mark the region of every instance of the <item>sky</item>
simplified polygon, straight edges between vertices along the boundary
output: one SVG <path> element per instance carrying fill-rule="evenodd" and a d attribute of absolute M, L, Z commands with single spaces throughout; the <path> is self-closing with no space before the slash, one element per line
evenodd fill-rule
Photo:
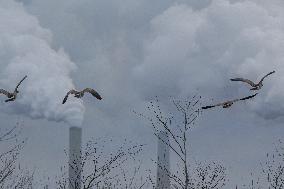
<path fill-rule="evenodd" d="M 284 2 L 280 0 L 231 0 L 158 0 L 154 1 L 144 0 L 48 0 L 22 0 L 12 1 L 0 0 L 0 37 L 1 61 L 0 85 L 13 90 L 13 85 L 25 75 L 29 76 L 20 87 L 22 92 L 15 103 L 7 104 L 1 102 L 0 115 L 3 125 L 11 126 L 19 120 L 24 123 L 23 135 L 29 138 L 21 158 L 30 167 L 34 167 L 51 175 L 57 172 L 59 167 L 66 159 L 64 152 L 68 141 L 68 127 L 73 126 L 82 126 L 84 141 L 94 137 L 110 137 L 134 139 L 141 143 L 148 142 L 143 158 L 147 163 L 156 152 L 156 142 L 149 124 L 135 115 L 132 110 L 144 112 L 148 102 L 156 96 L 160 97 L 163 108 L 168 109 L 170 96 L 182 99 L 197 93 L 202 96 L 202 103 L 206 104 L 245 96 L 251 94 L 247 85 L 229 81 L 233 77 L 245 77 L 256 81 L 273 69 L 277 72 L 264 81 L 264 87 L 253 100 L 239 103 L 228 109 L 217 108 L 213 110 L 204 111 L 197 124 L 190 134 L 191 157 L 195 160 L 216 160 L 223 163 L 229 170 L 229 186 L 246 181 L 247 175 L 259 167 L 259 162 L 264 159 L 266 153 L 272 150 L 274 142 L 281 138 L 284 131 L 282 123 L 284 116 L 284 89 L 282 84 L 284 80 L 284 55 L 282 51 L 284 47 Z M 99 101 L 87 95 L 82 100 L 71 98 L 65 106 L 60 105 L 60 100 L 67 90 L 74 87 L 80 89 L 87 87 L 94 87 L 104 99 Z"/>

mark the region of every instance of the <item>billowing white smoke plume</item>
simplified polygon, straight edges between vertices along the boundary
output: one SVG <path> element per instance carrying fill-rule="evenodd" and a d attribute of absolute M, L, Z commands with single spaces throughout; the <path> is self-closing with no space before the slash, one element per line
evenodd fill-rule
<path fill-rule="evenodd" d="M 17 83 L 27 74 L 28 77 L 19 88 L 20 92 L 18 98 L 15 102 L 7 103 L 1 103 L 1 111 L 17 114 L 23 114 L 35 119 L 42 118 L 55 121 L 63 121 L 74 126 L 80 126 L 83 119 L 84 107 L 81 101 L 72 99 L 64 105 L 61 104 L 63 98 L 67 91 L 74 87 L 72 80 L 69 73 L 77 69 L 75 65 L 64 52 L 61 48 L 57 51 L 51 48 L 52 36 L 49 30 L 43 29 L 39 24 L 37 19 L 27 13 L 21 4 L 10 1 L 0 0 L 0 66 L 1 70 L 0 81 L 0 86 L 6 89 L 13 91 Z M 3 102 L 5 98 L 1 95 L 1 101 Z"/>
<path fill-rule="evenodd" d="M 137 82 L 141 82 L 147 89 L 142 91 L 155 91 L 155 93 L 162 91 L 172 95 L 181 94 L 189 94 L 198 89 L 203 93 L 215 96 L 227 94 L 233 97 L 251 94 L 246 85 L 236 82 L 229 81 L 229 78 L 242 76 L 257 81 L 265 74 L 273 70 L 277 72 L 264 80 L 264 86 L 257 97 L 252 101 L 248 102 L 250 108 L 259 115 L 268 119 L 272 119 L 284 116 L 284 34 L 284 1 L 278 0 L 266 1 L 248 0 L 240 1 L 218 0 L 213 0 L 208 7 L 198 10 L 192 10 L 189 6 L 182 4 L 177 4 L 171 7 L 155 18 L 151 21 L 152 29 L 152 35 L 146 43 L 145 52 L 145 59 L 143 63 L 135 68 L 134 74 L 137 78 Z"/>

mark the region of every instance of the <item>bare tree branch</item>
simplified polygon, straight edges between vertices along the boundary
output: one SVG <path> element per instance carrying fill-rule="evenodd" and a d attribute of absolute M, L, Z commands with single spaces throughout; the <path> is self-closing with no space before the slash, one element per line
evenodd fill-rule
<path fill-rule="evenodd" d="M 204 188 L 222 188 L 225 184 L 226 179 L 225 168 L 218 164 L 214 163 L 203 166 L 199 165 L 199 170 L 198 168 L 195 172 L 201 171 L 199 173 L 200 177 L 196 177 L 195 180 L 189 178 L 195 173 L 191 173 L 189 169 L 188 156 L 187 149 L 188 151 L 188 137 L 190 129 L 194 126 L 197 119 L 201 114 L 201 106 L 200 102 L 201 96 L 195 95 L 191 98 L 188 98 L 184 100 L 179 100 L 171 99 L 174 108 L 169 111 L 163 111 L 160 105 L 160 102 L 157 97 L 149 103 L 146 109 L 146 113 L 138 113 L 134 111 L 135 114 L 149 122 L 152 127 L 154 131 L 154 135 L 167 146 L 168 146 L 173 153 L 176 154 L 179 160 L 178 166 L 176 166 L 180 169 L 173 173 L 158 162 L 154 161 L 158 167 L 164 171 L 168 176 L 171 180 L 171 188 L 178 188 L 187 189 L 197 187 L 196 183 L 203 184 L 202 186 L 207 186 Z M 157 134 L 161 131 L 166 131 L 169 137 L 169 141 L 166 141 Z"/>

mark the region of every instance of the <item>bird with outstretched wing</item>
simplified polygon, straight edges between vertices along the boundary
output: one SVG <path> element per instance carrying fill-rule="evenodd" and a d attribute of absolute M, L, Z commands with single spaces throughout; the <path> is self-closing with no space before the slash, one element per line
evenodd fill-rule
<path fill-rule="evenodd" d="M 80 91 L 77 91 L 73 89 L 69 91 L 68 91 L 63 100 L 62 104 L 64 104 L 67 100 L 69 95 L 72 94 L 76 94 Z"/>
<path fill-rule="evenodd" d="M 219 106 L 222 106 L 224 108 L 228 108 L 232 106 L 233 104 L 234 103 L 238 101 L 242 101 L 255 97 L 258 93 L 253 94 L 255 95 L 251 95 L 240 99 L 236 99 L 227 101 L 213 105 L 205 106 L 201 108 L 203 109 L 207 109 Z"/>
<path fill-rule="evenodd" d="M 0 89 L 0 94 L 3 94 L 7 96 L 8 98 L 8 99 L 4 101 L 6 102 L 15 101 L 16 97 L 17 99 L 17 94 L 19 93 L 18 88 L 21 84 L 27 77 L 28 76 L 24 76 L 24 77 L 17 85 L 14 90 L 14 92 L 10 92 L 3 89 Z"/>
<path fill-rule="evenodd" d="M 274 73 L 275 73 L 275 71 L 271 71 L 273 72 L 270 72 L 263 77 L 262 78 L 258 83 L 254 83 L 254 82 L 248 79 L 241 78 L 237 78 L 229 79 L 232 81 L 239 81 L 249 84 L 252 88 L 249 90 L 258 90 L 262 88 L 263 84 L 263 80 L 268 76 Z"/>
<path fill-rule="evenodd" d="M 85 93 L 89 93 L 91 94 L 99 100 L 103 99 L 102 98 L 97 91 L 91 88 L 85 88 L 84 90 L 80 91 L 78 91 L 74 89 L 70 90 L 66 95 L 63 100 L 62 104 L 65 104 L 66 100 L 67 102 L 68 97 L 70 94 L 74 94 L 74 97 L 78 98 L 82 98 L 83 97 Z"/>
<path fill-rule="evenodd" d="M 21 84 L 27 77 L 27 75 L 25 76 L 24 77 L 17 85 L 14 90 L 14 92 L 18 92 L 18 88 Z"/>

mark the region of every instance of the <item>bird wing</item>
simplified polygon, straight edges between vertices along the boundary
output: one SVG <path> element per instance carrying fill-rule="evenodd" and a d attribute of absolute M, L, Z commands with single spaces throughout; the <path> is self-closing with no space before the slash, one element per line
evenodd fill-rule
<path fill-rule="evenodd" d="M 18 91 L 17 90 L 20 85 L 27 77 L 27 75 L 25 76 L 24 77 L 17 85 L 14 91 Z"/>
<path fill-rule="evenodd" d="M 63 104 L 67 101 L 68 97 L 70 94 L 74 94 L 78 92 L 79 91 L 77 91 L 73 89 L 69 91 L 68 91 L 63 100 L 62 104 Z"/>
<path fill-rule="evenodd" d="M 85 88 L 83 91 L 83 93 L 88 92 L 98 99 L 101 100 L 102 98 L 96 90 L 89 88 Z"/>
<path fill-rule="evenodd" d="M 274 73 L 275 73 L 275 71 L 271 71 L 273 72 L 270 72 L 263 77 L 260 81 L 259 83 L 263 82 L 264 79 L 268 76 Z"/>
<path fill-rule="evenodd" d="M 7 102 L 15 101 L 15 98 L 10 98 L 6 100 L 4 101 Z"/>
<path fill-rule="evenodd" d="M 240 99 L 233 99 L 235 100 L 230 100 L 231 103 L 232 101 L 232 103 L 242 100 Z M 228 102 L 229 102 L 229 101 L 228 101 Z"/>
<path fill-rule="evenodd" d="M 207 109 L 212 108 L 217 106 L 221 106 L 226 102 L 221 102 L 223 103 L 217 103 L 219 104 L 212 105 L 201 107 L 203 109 Z"/>
<path fill-rule="evenodd" d="M 203 109 L 207 109 L 215 107 L 214 105 L 208 105 L 210 106 L 205 106 L 201 108 Z"/>
<path fill-rule="evenodd" d="M 256 84 L 255 83 L 248 79 L 240 78 L 234 78 L 229 80 L 234 81 L 241 81 L 246 83 L 252 86 L 253 88 Z"/>
<path fill-rule="evenodd" d="M 67 93 L 64 98 L 62 102 L 62 104 L 65 104 L 66 100 L 67 101 L 69 94 Z"/>
<path fill-rule="evenodd" d="M 4 94 L 5 95 L 9 98 L 10 95 L 11 97 L 11 93 L 3 89 L 0 89 L 0 94 Z"/>
<path fill-rule="evenodd" d="M 242 101 L 245 100 L 255 97 L 258 93 L 254 93 L 256 94 L 252 95 L 239 99 L 240 100 Z"/>
<path fill-rule="evenodd" d="M 202 107 L 202 109 L 207 109 L 212 108 L 217 106 L 221 106 L 227 103 L 231 103 L 229 102 L 233 103 L 239 101 L 241 101 L 249 99 L 255 97 L 258 93 L 253 94 L 255 95 L 251 95 L 240 99 L 236 99 L 227 101 L 220 103 L 219 103 L 215 105 L 211 105 Z"/>
<path fill-rule="evenodd" d="M 234 102 L 246 100 L 254 97 L 259 93 L 255 93 L 254 95 L 247 96 L 243 98 L 231 100 L 227 102 L 233 102 L 234 104 Z"/>

